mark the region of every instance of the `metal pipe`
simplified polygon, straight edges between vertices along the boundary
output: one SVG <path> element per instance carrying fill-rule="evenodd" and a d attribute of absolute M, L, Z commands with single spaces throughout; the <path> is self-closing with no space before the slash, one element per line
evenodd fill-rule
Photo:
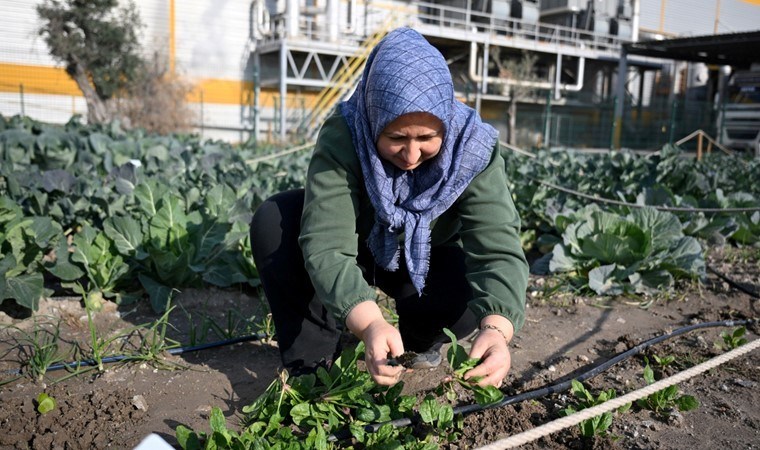
<path fill-rule="evenodd" d="M 486 77 L 488 83 L 500 85 L 516 85 L 541 89 L 552 90 L 554 87 L 554 82 L 550 81 L 535 81 L 506 79 L 498 77 Z M 583 89 L 585 72 L 585 57 L 580 56 L 578 60 L 578 67 L 577 82 L 574 84 L 559 84 L 559 89 L 563 91 L 577 92 Z M 471 45 L 469 64 L 469 77 L 477 83 L 482 81 L 483 77 L 477 73 L 477 45 L 474 41 Z"/>
<path fill-rule="evenodd" d="M 561 76 L 562 66 L 562 54 L 557 52 L 557 59 L 555 67 L 555 75 L 554 92 L 554 96 L 555 100 L 559 100 L 561 98 L 560 89 Z"/>
<path fill-rule="evenodd" d="M 280 68 L 279 66 L 280 74 L 279 86 L 280 102 L 280 108 L 279 126 L 280 138 L 284 143 L 286 136 L 286 109 L 287 83 L 287 54 L 288 50 L 286 41 L 283 39 L 280 49 Z"/>
<path fill-rule="evenodd" d="M 620 142 L 625 100 L 625 88 L 627 80 L 628 67 L 627 62 L 627 51 L 624 45 L 621 49 L 620 58 L 618 64 L 617 83 L 615 91 L 614 116 L 613 130 L 614 130 L 613 142 L 611 147 L 620 148 Z"/>
<path fill-rule="evenodd" d="M 300 5 L 298 0 L 288 0 L 286 7 L 286 15 L 285 19 L 286 21 L 287 37 L 295 37 L 299 35 L 300 21 Z"/>
<path fill-rule="evenodd" d="M 631 26 L 632 28 L 631 41 L 636 42 L 639 40 L 640 13 L 640 6 L 641 0 L 632 0 L 632 19 Z"/>
<path fill-rule="evenodd" d="M 260 127 L 260 56 L 258 52 L 255 52 L 253 56 L 254 58 L 254 73 L 253 80 L 254 84 L 253 107 L 253 140 L 255 146 L 259 139 Z"/>

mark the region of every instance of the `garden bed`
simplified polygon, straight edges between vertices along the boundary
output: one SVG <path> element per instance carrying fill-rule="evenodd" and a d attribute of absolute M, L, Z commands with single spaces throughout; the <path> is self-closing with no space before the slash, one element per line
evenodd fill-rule
<path fill-rule="evenodd" d="M 35 330 L 59 330 L 60 353 L 74 359 L 73 347 L 87 348 L 91 338 L 86 311 L 75 297 L 44 299 L 35 317 L 1 313 L 0 368 L 3 373 L 0 389 L 0 448 L 133 448 L 147 435 L 155 432 L 176 447 L 175 427 L 182 425 L 195 430 L 208 430 L 211 409 L 218 406 L 225 414 L 229 429 L 239 429 L 242 408 L 255 400 L 277 375 L 279 356 L 274 342 L 252 341 L 178 355 L 165 355 L 146 361 L 106 364 L 104 373 L 93 370 L 72 377 L 66 370 L 54 371 L 37 380 L 27 374 L 28 342 Z M 549 289 L 556 279 L 531 276 L 526 323 L 512 343 L 513 366 L 503 390 L 510 396 L 574 377 L 590 367 L 651 338 L 687 325 L 720 320 L 758 318 L 759 300 L 710 272 L 703 284 L 683 284 L 645 304 L 643 297 L 588 297 Z M 529 444 L 523 448 L 634 448 L 642 449 L 756 448 L 760 438 L 760 357 L 757 350 L 678 385 L 679 394 L 695 396 L 700 407 L 688 412 L 667 411 L 659 415 L 635 405 L 629 411 L 615 414 L 607 437 L 583 438 L 575 426 Z M 213 289 L 190 290 L 176 294 L 166 335 L 184 343 L 216 340 L 233 335 L 251 334 L 267 328 L 254 293 Z M 644 386 L 644 356 L 648 357 L 657 378 L 671 375 L 727 351 L 721 333 L 736 329 L 717 327 L 687 333 L 659 344 L 610 368 L 584 383 L 592 393 L 613 388 L 619 396 Z M 494 408 L 466 415 L 457 439 L 440 447 L 452 449 L 475 448 L 559 418 L 562 410 L 578 401 L 567 391 L 499 408 Z M 760 292 L 760 265 L 756 252 L 734 252 L 728 256 L 714 250 L 708 260 L 709 267 L 727 276 L 745 290 Z M 119 335 L 118 331 L 158 319 L 147 304 L 118 308 L 109 301 L 95 317 L 99 337 Z M 441 367 L 431 372 L 407 372 L 404 376 L 405 392 L 419 394 L 434 388 L 446 374 Z M 43 392 L 56 399 L 57 406 L 46 414 L 38 412 L 37 396 Z M 133 347 L 143 341 L 134 333 L 112 344 Z M 663 368 L 654 364 L 654 356 L 675 358 Z M 747 328 L 746 340 L 755 340 L 760 330 L 754 325 Z M 12 373 L 23 367 L 22 376 Z"/>

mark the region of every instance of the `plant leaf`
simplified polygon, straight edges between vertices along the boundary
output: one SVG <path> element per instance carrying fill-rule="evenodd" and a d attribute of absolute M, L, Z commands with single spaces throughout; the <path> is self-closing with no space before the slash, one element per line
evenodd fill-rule
<path fill-rule="evenodd" d="M 616 268 L 616 264 L 611 264 L 598 267 L 590 271 L 588 275 L 590 288 L 600 295 L 618 295 L 624 292 L 622 287 L 615 276 Z"/>
<path fill-rule="evenodd" d="M 155 281 L 147 275 L 141 273 L 137 277 L 148 294 L 149 294 L 153 310 L 158 313 L 165 312 L 170 300 L 172 292 L 171 288 Z"/>
<path fill-rule="evenodd" d="M 6 288 L 5 295 L 8 298 L 15 299 L 18 304 L 33 311 L 37 311 L 39 307 L 39 301 L 44 293 L 43 275 L 36 271 L 35 273 L 23 274 L 5 279 Z"/>
<path fill-rule="evenodd" d="M 129 256 L 137 256 L 137 259 L 143 259 L 148 255 L 141 250 L 143 235 L 140 225 L 135 219 L 125 216 L 116 216 L 106 219 L 103 225 L 105 234 L 113 241 L 116 248 L 122 255 Z"/>
<path fill-rule="evenodd" d="M 51 411 L 55 408 L 57 404 L 54 398 L 45 393 L 38 394 L 37 401 L 38 402 L 37 411 L 42 414 L 45 414 Z"/>
<path fill-rule="evenodd" d="M 77 265 L 70 260 L 72 255 L 65 238 L 60 239 L 56 251 L 56 258 L 53 264 L 46 266 L 46 268 L 49 272 L 63 281 L 72 281 L 77 280 L 84 276 L 85 272 Z"/>
<path fill-rule="evenodd" d="M 699 407 L 699 401 L 695 397 L 688 395 L 683 395 L 676 400 L 676 403 L 680 411 L 690 411 L 695 409 Z"/>

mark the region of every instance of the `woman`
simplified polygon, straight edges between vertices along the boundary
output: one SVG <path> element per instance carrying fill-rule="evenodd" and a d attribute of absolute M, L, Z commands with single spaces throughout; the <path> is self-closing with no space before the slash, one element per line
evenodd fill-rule
<path fill-rule="evenodd" d="M 344 326 L 365 343 L 367 369 L 377 383 L 390 386 L 398 381 L 404 367 L 389 363 L 389 358 L 411 350 L 422 354 L 415 367 L 433 366 L 440 361 L 439 348 L 446 339 L 441 329 L 449 328 L 461 339 L 476 332 L 469 355 L 482 361 L 464 377 L 481 377 L 478 384 L 500 386 L 510 367 L 509 340 L 524 321 L 524 299 L 528 269 L 519 239 L 519 219 L 507 187 L 504 162 L 498 151 L 496 130 L 481 121 L 475 111 L 455 99 L 452 78 L 443 56 L 413 29 L 403 28 L 390 32 L 371 52 L 356 92 L 322 125 L 303 190 L 280 193 L 261 205 L 254 216 L 251 232 L 254 259 L 272 312 L 284 366 L 296 374 L 332 360 L 339 350 L 340 330 Z M 376 294 L 375 285 L 395 300 L 399 318 L 398 329 L 385 321 L 375 301 Z"/>

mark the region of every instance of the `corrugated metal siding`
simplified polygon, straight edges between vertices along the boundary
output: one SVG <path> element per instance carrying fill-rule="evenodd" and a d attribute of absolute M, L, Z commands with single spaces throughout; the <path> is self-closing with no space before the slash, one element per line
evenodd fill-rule
<path fill-rule="evenodd" d="M 38 0 L 0 0 L 0 62 L 33 65 L 53 65 L 54 61 L 49 55 L 47 47 L 44 42 L 42 37 L 37 34 L 40 23 L 36 11 L 36 6 L 42 2 Z"/>
<path fill-rule="evenodd" d="M 190 77 L 207 78 L 241 79 L 248 56 L 246 52 L 249 28 L 249 0 L 227 0 L 221 1 L 185 0 L 175 2 L 177 67 Z"/>
<path fill-rule="evenodd" d="M 716 14 L 718 0 L 641 0 L 640 15 L 640 27 L 647 30 L 656 31 L 685 36 L 694 35 L 708 35 L 714 33 Z M 760 29 L 760 6 L 740 0 L 720 0 L 719 22 L 718 33 L 724 33 L 756 30 Z M 661 19 L 663 24 L 662 30 L 660 30 Z"/>
<path fill-rule="evenodd" d="M 136 3 L 141 20 L 144 27 L 141 34 L 141 43 L 145 48 L 146 56 L 158 51 L 161 55 L 169 56 L 169 14 L 170 4 L 169 0 L 138 0 Z M 179 0 L 174 3 L 181 3 L 181 0 Z"/>

